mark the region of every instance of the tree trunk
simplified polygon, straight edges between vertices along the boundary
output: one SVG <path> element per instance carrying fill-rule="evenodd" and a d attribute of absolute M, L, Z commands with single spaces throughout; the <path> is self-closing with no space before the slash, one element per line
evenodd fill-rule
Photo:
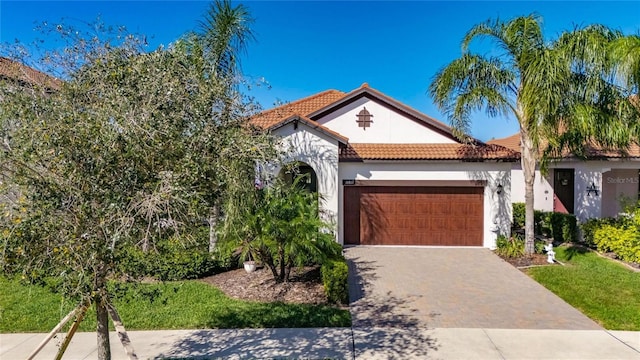
<path fill-rule="evenodd" d="M 285 282 L 288 282 L 290 279 L 290 275 L 293 265 L 292 261 L 287 264 L 285 278 Z"/>
<path fill-rule="evenodd" d="M 280 247 L 278 252 L 279 254 L 279 265 L 280 269 L 279 280 L 280 282 L 284 281 L 285 271 L 286 266 L 285 261 L 285 252 L 283 247 Z"/>
<path fill-rule="evenodd" d="M 109 317 L 107 308 L 106 287 L 105 270 L 102 268 L 97 271 L 95 283 L 96 287 L 96 294 L 94 297 L 94 303 L 96 308 L 97 324 L 97 342 L 98 360 L 111 360 L 109 333 Z"/>
<path fill-rule="evenodd" d="M 274 281 L 278 282 L 278 274 L 276 266 L 270 252 L 263 247 L 260 247 L 256 250 L 259 258 L 262 263 L 267 265 L 268 267 L 272 272 L 274 279 Z"/>
<path fill-rule="evenodd" d="M 209 252 L 213 252 L 216 246 L 217 240 L 216 232 L 215 231 L 219 217 L 219 207 L 216 199 L 216 202 L 210 210 L 209 219 L 209 224 L 210 228 L 209 235 Z"/>
<path fill-rule="evenodd" d="M 533 142 L 529 133 L 524 127 L 521 127 L 521 150 L 522 148 L 521 161 L 525 185 L 525 254 L 533 254 L 535 249 L 534 244 L 535 239 L 534 220 L 534 188 L 537 153 L 537 149 L 534 149 Z"/>

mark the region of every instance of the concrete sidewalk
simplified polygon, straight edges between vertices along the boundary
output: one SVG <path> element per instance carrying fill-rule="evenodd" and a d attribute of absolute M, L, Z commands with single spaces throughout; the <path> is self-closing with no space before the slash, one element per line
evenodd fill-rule
<path fill-rule="evenodd" d="M 640 359 L 640 332 L 607 331 L 601 330 L 555 330 L 467 329 L 444 328 L 436 329 L 401 329 L 384 327 L 377 328 L 248 329 L 212 330 L 130 331 L 130 337 L 139 359 L 189 358 L 194 359 L 269 359 L 276 358 L 299 359 L 513 359 Z M 0 334 L 0 360 L 25 359 L 46 334 Z M 96 359 L 95 333 L 77 333 L 63 359 Z M 111 334 L 113 360 L 127 358 L 116 336 Z M 57 350 L 58 339 L 53 340 L 35 359 L 51 359 Z"/>

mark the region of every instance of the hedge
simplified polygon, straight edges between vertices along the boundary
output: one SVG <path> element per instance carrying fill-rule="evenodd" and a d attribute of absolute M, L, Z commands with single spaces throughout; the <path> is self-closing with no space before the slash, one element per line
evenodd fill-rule
<path fill-rule="evenodd" d="M 595 246 L 599 252 L 613 252 L 622 260 L 630 262 L 640 263 L 640 209 L 636 209 L 628 216 L 615 219 L 612 218 L 592 219 L 581 225 L 584 242 L 591 246 Z"/>
<path fill-rule="evenodd" d="M 552 237 L 556 243 L 571 242 L 577 240 L 577 221 L 575 215 L 555 212 L 546 212 L 534 210 L 534 230 L 536 235 L 543 235 Z M 513 203 L 513 218 L 512 227 L 514 230 L 523 229 L 525 225 L 525 203 Z"/>
<path fill-rule="evenodd" d="M 208 250 L 208 244 L 194 244 L 186 245 L 178 239 L 170 239 L 159 242 L 154 249 L 144 252 L 137 248 L 124 249 L 117 260 L 118 269 L 121 273 L 133 278 L 152 277 L 159 280 L 168 281 L 202 278 L 229 268 L 231 263 L 230 254 L 226 254 L 219 251 L 212 254 Z"/>
<path fill-rule="evenodd" d="M 348 304 L 349 299 L 348 288 L 348 266 L 344 258 L 336 259 L 327 260 L 321 267 L 321 274 L 325 292 L 329 301 L 330 302 L 340 304 Z"/>

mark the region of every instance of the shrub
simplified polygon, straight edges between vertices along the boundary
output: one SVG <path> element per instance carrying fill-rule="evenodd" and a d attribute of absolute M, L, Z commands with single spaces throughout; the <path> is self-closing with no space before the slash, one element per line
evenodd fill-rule
<path fill-rule="evenodd" d="M 536 210 L 534 212 L 534 231 L 536 235 L 541 235 L 553 237 L 554 241 L 560 243 L 574 241 L 577 239 L 577 221 L 574 215 L 554 212 L 547 212 Z M 513 203 L 513 219 L 512 230 L 518 230 L 523 229 L 525 225 L 525 203 Z"/>
<path fill-rule="evenodd" d="M 596 218 L 589 219 L 580 225 L 579 227 L 582 233 L 581 242 L 590 247 L 596 247 L 594 239 L 594 235 L 595 231 L 605 225 L 611 225 L 622 226 L 623 220 L 610 217 L 598 219 Z"/>
<path fill-rule="evenodd" d="M 547 213 L 539 210 L 534 210 L 534 231 L 536 235 L 543 235 L 547 236 L 550 234 L 550 230 L 548 226 L 549 223 Z"/>
<path fill-rule="evenodd" d="M 500 256 L 508 258 L 513 258 L 520 257 L 525 255 L 525 248 L 524 239 L 518 236 L 513 236 L 509 238 L 505 237 L 504 235 L 500 235 L 497 239 L 497 243 L 496 253 Z M 544 247 L 546 244 L 543 240 L 535 240 L 534 245 L 534 253 L 544 253 Z"/>
<path fill-rule="evenodd" d="M 301 267 L 307 264 L 322 264 L 327 260 L 339 255 L 343 249 L 335 240 L 335 236 L 332 232 L 334 226 L 324 220 L 319 211 L 319 195 L 308 191 L 301 184 L 302 178 L 298 178 L 290 185 L 280 179 L 264 189 L 256 189 L 247 202 L 239 212 L 242 216 L 226 219 L 221 228 L 222 242 L 224 246 L 240 253 L 242 262 L 250 257 L 260 262 L 269 268 L 277 282 L 288 281 L 293 267 Z"/>
<path fill-rule="evenodd" d="M 524 228 L 525 224 L 525 203 L 513 203 L 513 216 L 512 229 L 520 229 Z"/>
<path fill-rule="evenodd" d="M 599 251 L 613 251 L 621 260 L 632 262 L 640 262 L 640 240 L 638 237 L 638 226 L 618 226 L 605 224 L 595 230 L 593 234 L 593 241 Z"/>
<path fill-rule="evenodd" d="M 525 225 L 525 219 L 526 215 L 525 210 L 525 203 L 513 203 L 513 208 L 512 229 L 517 230 L 524 229 Z M 547 226 L 548 222 L 546 216 L 547 213 L 538 210 L 534 210 L 534 230 L 537 235 L 548 234 L 549 230 Z"/>
<path fill-rule="evenodd" d="M 504 235 L 500 235 L 497 240 L 497 246 L 496 253 L 501 256 L 509 258 L 513 258 L 523 256 L 525 253 L 524 240 L 518 237 L 513 236 L 509 238 L 505 237 Z"/>
<path fill-rule="evenodd" d="M 333 303 L 348 304 L 349 299 L 348 288 L 348 266 L 344 258 L 339 259 L 330 259 L 323 263 L 321 268 L 321 272 L 325 293 L 329 301 Z"/>
<path fill-rule="evenodd" d="M 159 280 L 167 281 L 200 278 L 214 273 L 228 266 L 228 261 L 224 253 L 217 253 L 216 259 L 209 253 L 206 245 L 191 244 L 186 246 L 178 239 L 168 239 L 157 244 L 156 249 L 145 252 L 137 248 L 126 249 L 118 259 L 119 271 L 133 278 L 140 278 L 146 276 L 154 277 Z"/>
<path fill-rule="evenodd" d="M 609 218 L 591 221 L 586 228 L 583 226 L 585 241 L 590 242 L 600 251 L 607 252 L 614 252 L 620 259 L 630 262 L 640 262 L 640 207 L 635 207 L 626 209 L 625 214 L 616 219 Z"/>
<path fill-rule="evenodd" d="M 620 214 L 618 218 L 591 219 L 581 225 L 583 240 L 588 245 L 596 247 L 598 251 L 607 252 L 614 252 L 620 259 L 630 262 L 640 262 L 640 207 L 638 203 L 625 208 L 624 212 Z"/>
<path fill-rule="evenodd" d="M 571 214 L 567 214 L 563 213 L 554 212 L 552 213 L 548 213 L 548 219 L 552 236 L 555 242 L 563 243 L 564 242 L 572 242 L 577 240 L 577 221 L 575 216 Z"/>

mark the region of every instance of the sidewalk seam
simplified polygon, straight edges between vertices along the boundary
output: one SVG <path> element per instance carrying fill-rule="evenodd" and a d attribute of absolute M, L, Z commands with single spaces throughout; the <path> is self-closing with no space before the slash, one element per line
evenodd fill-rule
<path fill-rule="evenodd" d="M 485 328 L 482 328 L 482 330 L 485 334 L 498 353 L 499 354 L 501 359 L 506 360 L 506 359 L 498 347 L 494 342 L 491 337 L 487 332 Z"/>
<path fill-rule="evenodd" d="M 353 325 L 349 328 L 351 328 L 351 344 L 352 356 L 352 360 L 356 360 L 355 346 L 355 342 L 354 329 Z"/>
<path fill-rule="evenodd" d="M 604 330 L 606 333 L 615 339 L 619 342 L 636 352 L 640 354 L 640 350 L 639 350 L 632 346 L 628 344 L 624 341 L 620 339 L 610 332 L 608 331 L 610 330 Z"/>

